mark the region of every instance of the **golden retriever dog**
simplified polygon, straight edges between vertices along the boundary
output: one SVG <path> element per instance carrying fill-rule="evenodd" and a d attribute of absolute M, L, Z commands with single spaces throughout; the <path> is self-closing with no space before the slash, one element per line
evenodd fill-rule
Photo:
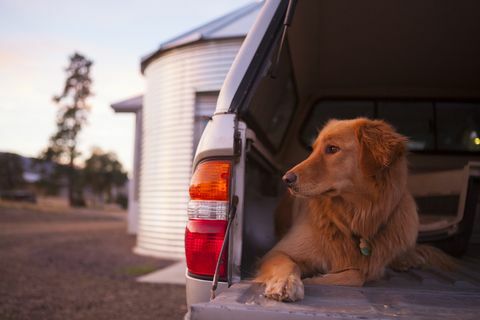
<path fill-rule="evenodd" d="M 319 134 L 313 145 L 313 151 L 308 158 L 287 172 L 283 178 L 292 195 L 281 203 L 283 222 L 291 220 L 291 226 L 283 237 L 263 258 L 255 281 L 264 285 L 266 297 L 281 301 L 294 301 L 304 298 L 304 284 L 361 286 L 366 282 L 381 278 L 387 266 L 402 270 L 412 267 L 436 266 L 449 269 L 454 266 L 453 260 L 438 249 L 423 245 L 416 245 L 419 222 L 415 201 L 407 189 L 406 138 L 398 133 L 388 124 L 382 121 L 360 118 L 352 120 L 330 120 Z M 288 230 L 280 223 L 279 232 Z"/>

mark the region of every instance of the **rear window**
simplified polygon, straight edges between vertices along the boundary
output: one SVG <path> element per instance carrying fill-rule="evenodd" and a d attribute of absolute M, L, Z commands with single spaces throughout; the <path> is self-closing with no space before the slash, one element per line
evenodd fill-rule
<path fill-rule="evenodd" d="M 375 105 L 373 101 L 344 101 L 326 100 L 320 102 L 314 106 L 302 133 L 302 139 L 305 144 L 310 146 L 314 141 L 320 129 L 331 119 L 337 119 L 339 120 L 356 118 L 357 117 L 364 117 L 373 118 L 375 114 Z"/>
<path fill-rule="evenodd" d="M 436 103 L 436 123 L 438 135 L 438 149 L 443 150 L 472 151 L 480 151 L 480 104 L 470 103 Z"/>
<path fill-rule="evenodd" d="M 387 101 L 367 100 L 359 101 L 323 100 L 314 105 L 311 112 L 304 125 L 301 134 L 301 139 L 305 146 L 310 147 L 318 132 L 329 119 L 352 119 L 360 116 L 385 120 L 391 124 L 401 133 L 409 138 L 408 148 L 412 151 L 473 152 L 480 152 L 480 103 L 411 101 Z"/>
<path fill-rule="evenodd" d="M 376 118 L 382 119 L 393 125 L 398 131 L 409 138 L 408 147 L 411 151 L 427 150 L 431 151 L 435 149 L 434 110 L 433 102 L 396 102 L 378 102 L 377 107 Z"/>

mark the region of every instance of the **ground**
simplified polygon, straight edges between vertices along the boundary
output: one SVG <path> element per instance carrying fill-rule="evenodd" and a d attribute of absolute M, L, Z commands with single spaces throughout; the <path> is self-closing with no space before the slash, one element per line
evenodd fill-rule
<path fill-rule="evenodd" d="M 162 260 L 138 256 L 132 253 L 135 237 L 126 234 L 125 220 L 119 214 L 78 211 L 65 213 L 57 212 L 48 212 L 22 208 L 8 208 L 0 205 L 0 319 L 116 319 L 181 319 L 186 312 L 185 287 L 181 285 L 151 284 L 135 282 L 135 277 L 168 265 L 173 261 Z"/>

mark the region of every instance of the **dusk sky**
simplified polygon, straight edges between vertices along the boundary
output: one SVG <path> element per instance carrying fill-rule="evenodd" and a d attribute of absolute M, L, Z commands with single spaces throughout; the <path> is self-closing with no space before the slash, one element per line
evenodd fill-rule
<path fill-rule="evenodd" d="M 109 106 L 113 103 L 144 92 L 144 81 L 140 71 L 140 58 L 155 50 L 162 42 L 251 2 L 251 0 L 177 0 L 173 1 L 159 0 L 153 1 L 147 0 L 129 1 L 109 0 L 95 1 L 47 0 L 43 1 L 27 0 L 0 0 L 0 151 L 14 152 L 26 156 L 36 156 L 46 147 L 50 135 L 54 133 L 57 107 L 52 101 L 52 96 L 61 93 L 65 78 L 64 68 L 68 65 L 68 57 L 76 51 L 94 61 L 92 72 L 94 96 L 88 101 L 92 107 L 88 126 L 84 128 L 79 138 L 79 148 L 84 157 L 89 155 L 92 147 L 99 147 L 106 151 L 114 151 L 128 171 L 132 168 L 134 115 L 128 114 L 115 114 Z"/>

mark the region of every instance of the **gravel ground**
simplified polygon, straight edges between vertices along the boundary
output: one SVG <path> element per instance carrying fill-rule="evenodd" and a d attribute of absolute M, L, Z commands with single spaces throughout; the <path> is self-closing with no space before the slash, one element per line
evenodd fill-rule
<path fill-rule="evenodd" d="M 171 261 L 142 257 L 133 254 L 131 250 L 134 245 L 135 238 L 126 234 L 125 222 L 112 214 L 108 215 L 88 213 L 53 213 L 37 212 L 32 210 L 0 208 L 0 319 L 140 319 L 181 319 L 186 311 L 184 286 L 137 283 L 134 279 L 138 276 L 169 265 Z"/>

